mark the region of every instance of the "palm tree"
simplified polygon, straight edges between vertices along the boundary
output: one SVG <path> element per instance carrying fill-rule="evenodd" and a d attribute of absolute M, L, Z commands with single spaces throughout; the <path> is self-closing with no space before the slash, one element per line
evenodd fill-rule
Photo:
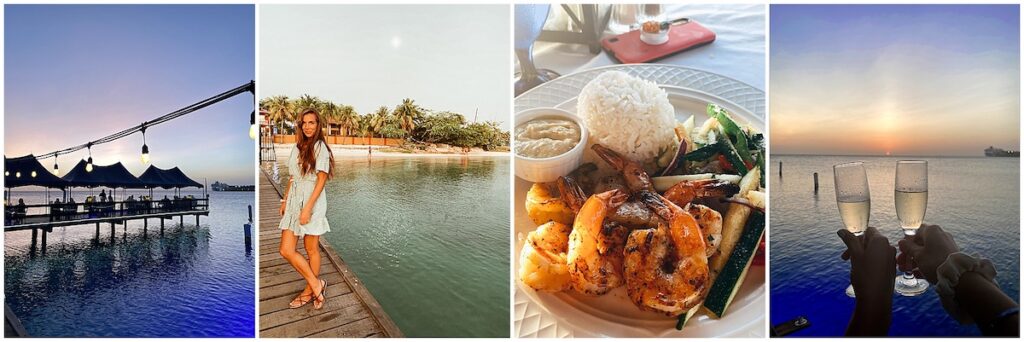
<path fill-rule="evenodd" d="M 346 135 L 351 135 L 352 130 L 357 127 L 359 119 L 359 115 L 352 106 L 348 105 L 340 105 L 338 111 L 338 120 L 342 128 L 342 129 L 346 130 Z"/>
<path fill-rule="evenodd" d="M 357 124 L 356 128 L 357 128 L 360 136 L 367 138 L 372 135 L 372 127 L 371 123 L 372 115 L 358 116 Z M 369 144 L 368 138 L 363 141 Z"/>
<path fill-rule="evenodd" d="M 311 109 L 319 111 L 321 109 L 320 106 L 321 101 L 318 97 L 309 95 L 304 93 L 301 97 L 293 102 L 296 111 L 296 115 Z M 297 120 L 298 118 L 294 118 Z"/>
<path fill-rule="evenodd" d="M 322 118 L 327 129 L 327 136 L 331 136 L 331 121 L 337 121 L 338 114 L 339 106 L 329 101 L 322 101 L 319 105 L 319 112 Z"/>
<path fill-rule="evenodd" d="M 387 119 L 389 114 L 389 109 L 385 106 L 380 106 L 375 113 L 370 114 L 370 121 L 369 121 L 372 133 L 373 132 L 379 133 L 382 129 L 387 123 Z M 385 145 L 386 143 L 386 137 L 385 139 Z"/>
<path fill-rule="evenodd" d="M 272 123 L 280 125 L 282 133 L 284 128 L 283 124 L 290 119 L 293 115 L 294 110 L 287 96 L 280 95 L 276 96 L 273 96 L 261 102 L 261 107 L 269 112 L 269 119 Z"/>
<path fill-rule="evenodd" d="M 414 103 L 414 99 L 406 98 L 394 109 L 394 114 L 398 120 L 399 127 L 406 132 L 406 135 L 411 134 L 413 129 L 415 128 L 416 122 L 422 118 L 424 113 L 422 108 Z"/>

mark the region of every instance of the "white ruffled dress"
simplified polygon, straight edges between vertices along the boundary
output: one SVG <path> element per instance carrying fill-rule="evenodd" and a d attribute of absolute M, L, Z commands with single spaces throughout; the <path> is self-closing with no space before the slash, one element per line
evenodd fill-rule
<path fill-rule="evenodd" d="M 299 150 L 297 146 L 292 148 L 288 162 L 288 171 L 293 179 L 291 187 L 287 193 L 285 212 L 280 223 L 280 229 L 291 229 L 298 238 L 307 234 L 312 235 L 321 235 L 331 230 L 326 217 L 327 204 L 326 206 L 327 196 L 326 187 L 321 193 L 314 204 L 311 218 L 307 225 L 299 225 L 301 211 L 313 192 L 317 181 L 317 175 L 320 171 L 329 172 L 330 164 L 330 153 L 325 143 L 319 141 L 315 147 L 316 157 L 315 169 L 313 173 L 307 174 L 302 174 L 298 159 L 299 155 Z"/>

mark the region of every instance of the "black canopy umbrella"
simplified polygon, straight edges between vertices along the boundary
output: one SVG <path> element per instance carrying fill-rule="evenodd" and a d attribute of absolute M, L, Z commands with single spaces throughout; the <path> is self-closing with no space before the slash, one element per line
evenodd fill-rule
<path fill-rule="evenodd" d="M 177 167 L 170 169 L 161 169 L 154 166 L 150 165 L 138 179 L 148 188 L 163 188 L 168 189 L 175 188 L 194 187 L 203 188 L 203 185 L 191 179 L 187 176 Z"/>
<path fill-rule="evenodd" d="M 50 188 L 59 188 L 63 189 L 69 185 L 67 181 L 55 175 L 48 169 L 41 165 L 34 155 L 30 154 L 25 156 L 12 158 L 5 158 L 5 186 L 11 188 L 25 186 L 40 186 Z"/>
<path fill-rule="evenodd" d="M 102 166 L 94 164 L 92 172 L 86 171 L 87 162 L 82 160 L 77 164 L 62 178 L 67 181 L 70 186 L 85 187 L 133 188 L 144 188 L 145 186 L 141 181 L 130 173 L 120 162 L 110 165 Z"/>

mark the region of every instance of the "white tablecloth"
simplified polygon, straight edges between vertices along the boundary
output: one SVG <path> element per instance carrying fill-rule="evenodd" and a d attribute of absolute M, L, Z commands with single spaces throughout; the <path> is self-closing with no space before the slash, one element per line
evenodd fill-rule
<path fill-rule="evenodd" d="M 716 33 L 716 40 L 710 44 L 663 58 L 655 63 L 676 65 L 699 69 L 723 75 L 740 81 L 762 90 L 765 88 L 765 5 L 753 4 L 675 4 L 663 6 L 668 20 L 685 17 L 695 20 Z M 563 75 L 602 66 L 617 64 L 603 51 L 596 55 L 590 53 L 585 45 L 546 42 L 538 41 L 534 47 L 534 59 L 537 67 L 553 70 Z M 605 32 L 606 36 L 613 34 Z"/>

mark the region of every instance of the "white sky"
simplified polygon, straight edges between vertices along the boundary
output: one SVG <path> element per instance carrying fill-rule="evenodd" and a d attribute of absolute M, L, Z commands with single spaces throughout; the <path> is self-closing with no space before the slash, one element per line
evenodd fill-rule
<path fill-rule="evenodd" d="M 479 120 L 499 120 L 505 130 L 510 128 L 511 85 L 510 5 L 261 5 L 259 11 L 259 97 L 286 95 L 293 98 L 308 93 L 336 103 L 352 105 L 360 114 L 370 113 L 383 104 L 392 108 L 408 97 L 424 108 L 440 111 L 447 110 L 461 113 L 470 121 L 479 107 Z"/>

